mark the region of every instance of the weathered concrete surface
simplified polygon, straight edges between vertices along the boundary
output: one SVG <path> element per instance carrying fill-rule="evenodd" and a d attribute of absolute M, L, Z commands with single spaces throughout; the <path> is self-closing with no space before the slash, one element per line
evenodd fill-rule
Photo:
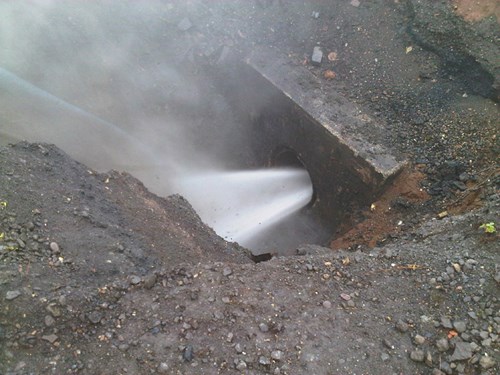
<path fill-rule="evenodd" d="M 316 199 L 313 207 L 320 215 L 334 225 L 339 224 L 353 209 L 370 203 L 384 187 L 405 165 L 404 161 L 396 159 L 387 149 L 371 141 L 376 141 L 376 134 L 383 134 L 383 128 L 357 106 L 338 93 L 328 96 L 332 102 L 326 102 L 321 92 L 320 85 L 315 76 L 302 66 L 291 65 L 288 60 L 273 51 L 255 50 L 252 55 L 234 69 L 233 74 L 226 82 L 233 104 L 243 116 L 253 131 L 255 158 L 259 164 L 272 164 L 272 157 L 285 148 L 290 148 L 296 151 L 299 158 L 309 171 L 314 187 Z M 312 91 L 301 85 L 307 80 L 307 88 L 315 87 Z M 366 133 L 371 134 L 370 141 L 366 140 Z"/>

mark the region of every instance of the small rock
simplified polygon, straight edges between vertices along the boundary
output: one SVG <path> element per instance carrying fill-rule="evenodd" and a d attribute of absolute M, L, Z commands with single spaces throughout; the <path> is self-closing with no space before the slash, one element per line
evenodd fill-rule
<path fill-rule="evenodd" d="M 49 334 L 51 335 L 45 335 L 41 337 L 41 339 L 47 341 L 52 344 L 58 340 L 58 336 L 54 334 Z"/>
<path fill-rule="evenodd" d="M 264 356 L 260 356 L 259 359 L 259 364 L 266 366 L 267 366 L 271 364 L 271 360 L 268 358 Z"/>
<path fill-rule="evenodd" d="M 475 312 L 468 312 L 469 317 L 470 317 L 475 320 L 479 319 L 478 318 Z"/>
<path fill-rule="evenodd" d="M 450 319 L 446 317 L 442 317 L 441 320 L 441 325 L 445 328 L 452 329 L 453 327 L 453 326 Z"/>
<path fill-rule="evenodd" d="M 6 296 L 6 300 L 13 300 L 20 296 L 21 294 L 22 293 L 18 290 L 13 290 L 15 291 L 7 291 Z"/>
<path fill-rule="evenodd" d="M 141 281 L 141 277 L 134 275 L 133 274 L 130 278 L 130 284 L 135 285 L 139 284 Z"/>
<path fill-rule="evenodd" d="M 424 344 L 425 340 L 426 339 L 422 336 L 418 334 L 414 337 L 414 341 L 416 345 L 420 345 Z"/>
<path fill-rule="evenodd" d="M 169 372 L 169 365 L 167 363 L 163 362 L 158 366 L 158 372 L 161 374 L 168 374 Z"/>
<path fill-rule="evenodd" d="M 466 331 L 467 326 L 466 322 L 460 321 L 455 321 L 453 324 L 455 329 L 458 333 L 462 333 Z"/>
<path fill-rule="evenodd" d="M 445 373 L 438 369 L 434 369 L 432 372 L 432 375 L 446 375 Z"/>
<path fill-rule="evenodd" d="M 384 338 L 383 343 L 388 349 L 394 350 L 395 348 L 395 346 L 386 338 Z"/>
<path fill-rule="evenodd" d="M 49 246 L 51 250 L 54 254 L 58 254 L 60 253 L 60 249 L 59 245 L 55 242 L 51 242 Z"/>
<path fill-rule="evenodd" d="M 410 357 L 413 361 L 418 362 L 423 362 L 425 358 L 425 352 L 419 349 L 416 349 L 410 353 Z"/>
<path fill-rule="evenodd" d="M 148 289 L 152 289 L 156 283 L 157 277 L 155 273 L 151 273 L 144 277 L 144 288 Z"/>
<path fill-rule="evenodd" d="M 360 1 L 358 0 L 351 0 L 350 4 L 354 7 L 359 7 L 360 5 Z"/>
<path fill-rule="evenodd" d="M 432 355 L 430 351 L 427 351 L 425 356 L 425 360 L 424 361 L 427 366 L 431 367 L 433 363 L 433 360 Z"/>
<path fill-rule="evenodd" d="M 384 353 L 381 354 L 381 360 L 384 362 L 388 361 L 390 359 L 390 355 L 384 352 Z"/>
<path fill-rule="evenodd" d="M 102 315 L 98 312 L 96 311 L 94 311 L 88 314 L 88 318 L 91 323 L 96 324 L 100 323 L 101 319 L 102 319 Z"/>
<path fill-rule="evenodd" d="M 404 333 L 408 331 L 409 329 L 409 325 L 405 322 L 403 320 L 399 319 L 396 324 L 395 327 L 399 332 Z"/>
<path fill-rule="evenodd" d="M 453 263 L 453 267 L 456 272 L 459 273 L 462 271 L 461 268 L 460 264 L 456 263 Z"/>
<path fill-rule="evenodd" d="M 128 350 L 130 346 L 127 344 L 120 344 L 118 347 L 119 350 L 122 351 L 126 351 Z"/>
<path fill-rule="evenodd" d="M 481 367 L 484 369 L 489 369 L 495 366 L 496 362 L 495 361 L 492 357 L 485 355 L 481 357 L 479 362 Z"/>
<path fill-rule="evenodd" d="M 455 349 L 452 356 L 451 355 L 450 361 L 459 361 L 468 359 L 472 357 L 473 353 L 472 354 L 472 349 L 469 343 L 463 342 L 457 342 L 455 345 Z"/>
<path fill-rule="evenodd" d="M 275 350 L 271 352 L 271 358 L 277 361 L 281 361 L 283 357 L 283 352 L 279 350 Z"/>
<path fill-rule="evenodd" d="M 494 277 L 494 280 L 498 283 L 500 283 L 500 272 L 497 272 Z"/>
<path fill-rule="evenodd" d="M 55 320 L 52 316 L 48 315 L 46 315 L 44 319 L 44 322 L 47 327 L 53 326 L 55 324 Z"/>
<path fill-rule="evenodd" d="M 245 361 L 241 360 L 237 363 L 236 368 L 239 371 L 243 371 L 247 369 L 247 365 Z"/>
<path fill-rule="evenodd" d="M 341 293 L 340 296 L 343 300 L 347 301 L 351 300 L 351 296 L 350 295 L 345 293 Z"/>
<path fill-rule="evenodd" d="M 183 353 L 183 358 L 184 360 L 189 362 L 193 360 L 194 356 L 193 347 L 192 345 L 188 345 L 184 348 Z"/>
<path fill-rule="evenodd" d="M 448 362 L 444 361 L 443 360 L 440 364 L 440 370 L 449 375 L 452 375 L 453 371 L 453 370 Z"/>
<path fill-rule="evenodd" d="M 312 54 L 311 60 L 313 64 L 318 66 L 321 65 L 323 56 L 323 53 L 320 47 L 319 46 L 315 46 Z"/>
<path fill-rule="evenodd" d="M 436 346 L 438 350 L 438 351 L 442 352 L 446 352 L 449 348 L 449 343 L 447 339 L 445 338 L 443 338 L 436 341 Z"/>
<path fill-rule="evenodd" d="M 322 306 L 328 309 L 331 308 L 332 305 L 330 301 L 324 301 L 322 305 L 324 305 Z"/>
<path fill-rule="evenodd" d="M 235 346 L 235 349 L 238 354 L 241 354 L 243 352 L 243 348 L 241 344 L 239 343 L 238 342 Z"/>
<path fill-rule="evenodd" d="M 226 266 L 223 270 L 223 276 L 227 276 L 225 277 L 232 275 L 233 272 L 231 268 L 227 267 Z"/>
<path fill-rule="evenodd" d="M 260 323 L 259 326 L 259 330 L 264 333 L 268 332 L 269 330 L 269 329 L 268 325 L 264 323 Z"/>
<path fill-rule="evenodd" d="M 61 309 L 54 303 L 50 303 L 52 304 L 47 305 L 46 309 L 52 316 L 56 318 L 61 316 Z"/>

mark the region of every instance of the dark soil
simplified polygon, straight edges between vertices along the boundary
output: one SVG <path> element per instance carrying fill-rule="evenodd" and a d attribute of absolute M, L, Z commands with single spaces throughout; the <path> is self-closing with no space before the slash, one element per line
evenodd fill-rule
<path fill-rule="evenodd" d="M 275 257 L 268 262 L 252 263 L 245 249 L 222 240 L 200 220 L 187 201 L 178 195 L 160 199 L 131 175 L 114 171 L 101 174 L 75 161 L 52 144 L 23 142 L 0 150 L 0 374 L 208 374 L 231 373 L 264 374 L 498 374 L 500 359 L 500 277 L 499 230 L 500 185 L 498 121 L 498 25 L 492 5 L 468 15 L 467 1 L 322 1 L 312 2 L 259 0 L 215 3 L 205 1 L 161 2 L 158 10 L 172 56 L 186 70 L 201 75 L 217 62 L 224 45 L 243 57 L 258 45 L 288 56 L 292 65 L 303 65 L 323 81 L 320 92 L 325 100 L 341 93 L 379 120 L 385 129 L 382 142 L 396 154 L 407 158 L 411 166 L 366 212 L 353 213 L 354 228 L 344 228 L 345 234 L 327 247 L 304 245 L 295 250 L 297 256 Z M 318 68 L 309 62 L 313 47 L 319 43 L 326 57 Z M 194 28 L 181 33 L 177 23 L 189 16 Z M 140 17 L 129 27 L 147 31 L 148 23 Z M 187 110 L 174 101 L 168 104 L 179 111 Z M 492 233 L 486 233 L 486 223 L 494 223 Z"/>

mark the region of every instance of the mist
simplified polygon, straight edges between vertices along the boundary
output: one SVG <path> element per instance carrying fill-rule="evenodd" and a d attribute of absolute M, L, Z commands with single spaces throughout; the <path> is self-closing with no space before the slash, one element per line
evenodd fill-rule
<path fill-rule="evenodd" d="M 245 164 L 245 155 L 254 153 L 249 144 L 247 131 L 224 96 L 218 92 L 210 75 L 194 61 L 193 51 L 188 44 L 178 43 L 177 36 L 203 43 L 205 36 L 196 30 L 186 31 L 178 26 L 184 15 L 175 2 L 153 1 L 85 2 L 35 1 L 9 1 L 0 4 L 0 143 L 4 144 L 23 140 L 53 143 L 77 160 L 99 171 L 115 170 L 126 171 L 138 178 L 153 192 L 161 196 L 180 193 L 190 201 L 202 219 L 223 237 L 262 251 L 262 244 L 256 241 L 260 233 L 285 219 L 290 219 L 312 200 L 312 185 L 307 171 L 288 168 L 261 170 L 259 165 Z M 206 7 L 197 7 L 191 17 L 200 21 L 211 14 Z"/>

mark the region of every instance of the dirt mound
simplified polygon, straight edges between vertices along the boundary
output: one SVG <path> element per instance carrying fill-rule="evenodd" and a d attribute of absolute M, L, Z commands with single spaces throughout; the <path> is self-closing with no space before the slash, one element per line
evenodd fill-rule
<path fill-rule="evenodd" d="M 485 233 L 479 224 L 494 220 L 500 202 L 496 184 L 489 183 L 487 210 L 457 218 L 431 221 L 396 244 L 363 252 L 334 251 L 316 246 L 304 246 L 297 250 L 301 256 L 281 258 L 258 264 L 250 263 L 235 245 L 225 243 L 202 224 L 186 202 L 177 196 L 164 199 L 153 196 L 135 178 L 117 173 L 98 174 L 73 161 L 53 146 L 24 143 L 0 150 L 1 190 L 1 249 L 0 372 L 8 374 L 52 373 L 113 374 L 125 373 L 206 374 L 229 373 L 317 374 L 330 373 L 362 374 L 441 373 L 493 374 L 498 359 L 499 325 L 498 273 L 498 235 Z"/>

